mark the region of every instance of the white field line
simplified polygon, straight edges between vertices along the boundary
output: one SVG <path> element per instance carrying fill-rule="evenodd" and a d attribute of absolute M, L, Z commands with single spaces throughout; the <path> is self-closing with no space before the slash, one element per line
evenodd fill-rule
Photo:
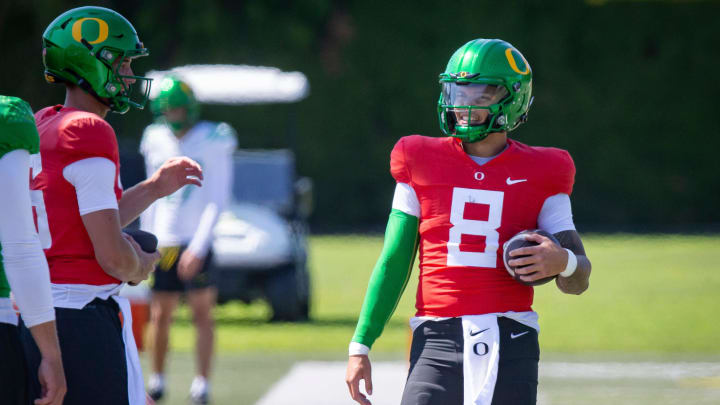
<path fill-rule="evenodd" d="M 321 405 L 358 404 L 350 398 L 348 389 L 345 382 L 346 362 L 301 362 L 295 364 L 286 376 L 273 385 L 269 391 L 255 405 Z M 372 364 L 373 395 L 369 397 L 373 405 L 396 405 L 400 403 L 407 372 L 407 363 L 401 362 L 377 362 Z M 362 381 L 360 391 L 365 392 Z"/>
<path fill-rule="evenodd" d="M 351 400 L 345 380 L 346 362 L 320 362 L 310 361 L 296 363 L 286 375 L 273 386 L 255 405 L 319 405 L 356 404 Z M 720 363 L 702 362 L 661 363 L 656 362 L 540 362 L 540 378 L 582 379 L 649 379 L 672 380 L 691 378 L 716 377 L 720 376 Z M 370 398 L 374 405 L 396 405 L 400 403 L 408 366 L 406 362 L 374 362 L 372 366 L 374 394 Z M 362 392 L 364 387 L 361 382 Z"/>
<path fill-rule="evenodd" d="M 672 380 L 688 378 L 720 377 L 720 363 L 702 362 L 685 362 L 671 363 L 649 362 L 600 362 L 586 363 L 564 362 L 541 362 L 539 368 L 541 377 L 550 378 L 606 379 L 668 379 Z"/>

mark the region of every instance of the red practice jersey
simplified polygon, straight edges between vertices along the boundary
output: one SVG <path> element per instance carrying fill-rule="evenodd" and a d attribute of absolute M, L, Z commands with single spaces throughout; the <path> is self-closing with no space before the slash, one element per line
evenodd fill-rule
<path fill-rule="evenodd" d="M 51 282 L 57 284 L 80 284 L 99 285 L 120 283 L 120 281 L 105 273 L 95 258 L 93 246 L 80 216 L 75 188 L 63 177 L 63 169 L 70 164 L 83 159 L 95 157 L 107 158 L 115 164 L 116 170 L 114 190 L 118 201 L 122 194 L 119 179 L 119 155 L 117 141 L 113 130 L 110 125 L 96 114 L 58 105 L 40 110 L 35 116 L 40 138 L 40 158 L 34 155 L 33 160 L 31 185 L 33 206 L 37 226 L 50 269 Z"/>
<path fill-rule="evenodd" d="M 420 279 L 416 299 L 417 316 L 450 317 L 512 311 L 530 311 L 533 300 L 533 288 L 515 281 L 504 268 L 502 257 L 502 244 L 521 230 L 537 228 L 538 215 L 546 198 L 559 193 L 571 194 L 575 172 L 574 164 L 568 152 L 555 148 L 533 147 L 508 139 L 508 146 L 501 154 L 482 166 L 475 163 L 463 150 L 461 141 L 451 137 L 437 138 L 415 135 L 401 138 L 391 153 L 391 172 L 396 181 L 409 184 L 415 191 L 420 204 L 421 216 L 419 224 L 420 242 Z"/>

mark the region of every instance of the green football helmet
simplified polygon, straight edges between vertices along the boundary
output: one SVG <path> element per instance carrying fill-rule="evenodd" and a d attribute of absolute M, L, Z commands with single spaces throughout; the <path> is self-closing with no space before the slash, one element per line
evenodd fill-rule
<path fill-rule="evenodd" d="M 125 113 L 132 107 L 143 109 L 150 90 L 151 79 L 145 77 L 121 75 L 119 70 L 124 60 L 138 58 L 149 54 L 130 22 L 117 12 L 106 8 L 91 6 L 86 6 L 69 10 L 58 17 L 49 25 L 43 34 L 43 59 L 45 67 L 45 78 L 50 83 L 69 83 L 77 85 L 106 105 L 114 112 Z M 126 81 L 136 81 L 131 87 Z M 133 94 L 133 87 L 137 87 L 139 91 Z"/>
<path fill-rule="evenodd" d="M 37 128 L 32 109 L 27 102 L 17 97 L 0 95 L 0 158 L 5 153 L 17 149 L 25 149 L 32 153 L 37 153 L 39 140 Z"/>
<path fill-rule="evenodd" d="M 163 78 L 160 83 L 159 92 L 151 101 L 151 110 L 158 119 L 168 124 L 173 131 L 177 132 L 190 127 L 196 123 L 199 117 L 199 105 L 192 89 L 185 81 L 176 76 L 171 75 Z M 169 110 L 175 108 L 186 108 L 186 113 L 182 119 L 174 120 L 168 118 L 166 114 Z"/>
<path fill-rule="evenodd" d="M 442 87 L 437 106 L 438 119 L 442 131 L 445 135 L 459 138 L 467 142 L 475 142 L 485 139 L 489 133 L 512 131 L 527 120 L 528 111 L 532 101 L 532 71 L 529 64 L 522 54 L 510 44 L 498 39 L 477 39 L 469 42 L 458 49 L 451 57 L 444 73 L 439 74 L 439 80 Z"/>

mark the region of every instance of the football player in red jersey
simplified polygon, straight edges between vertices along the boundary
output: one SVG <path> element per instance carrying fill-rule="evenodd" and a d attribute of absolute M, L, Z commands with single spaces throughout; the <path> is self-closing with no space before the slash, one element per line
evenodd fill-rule
<path fill-rule="evenodd" d="M 532 310 L 533 288 L 527 284 L 543 278 L 557 276 L 556 284 L 563 293 L 580 294 L 588 288 L 591 266 L 573 222 L 569 197 L 573 186 L 575 170 L 572 159 L 565 150 L 529 146 L 508 138 L 506 134 L 525 122 L 532 99 L 532 70 L 523 55 L 509 43 L 496 39 L 476 39 L 456 50 L 440 78 L 442 89 L 438 103 L 439 122 L 445 138 L 435 138 L 416 135 L 400 138 L 391 153 L 390 172 L 397 182 L 384 247 L 373 272 L 350 349 L 346 379 L 352 399 L 363 405 L 371 403 L 358 387 L 363 379 L 367 394 L 373 393 L 368 353 L 395 308 L 409 278 L 415 254 L 420 249 L 420 278 L 416 299 L 417 314 L 410 321 L 413 332 L 409 373 L 402 399 L 402 405 L 419 404 L 534 404 L 536 400 L 539 356 L 537 314 Z M 543 229 L 556 237 L 560 244 L 536 233 L 526 237 L 539 245 L 512 250 L 510 266 L 525 266 L 516 270 L 522 282 L 511 277 L 504 267 L 501 246 L 514 235 L 526 229 Z"/>
<path fill-rule="evenodd" d="M 156 199 L 172 193 L 186 184 L 201 185 L 202 171 L 196 162 L 186 158 L 175 158 L 165 163 L 147 180 L 125 191 L 120 184 L 118 146 L 114 131 L 104 119 L 108 111 L 124 113 L 131 107 L 142 107 L 149 91 L 149 83 L 139 97 L 132 92 L 133 88 L 147 79 L 133 75 L 131 64 L 134 59 L 148 54 L 132 25 L 118 13 L 102 7 L 82 7 L 67 11 L 55 19 L 43 33 L 43 57 L 46 81 L 66 85 L 65 103 L 40 110 L 35 116 L 40 137 L 40 153 L 32 158 L 32 199 L 40 238 L 48 261 L 58 333 L 68 387 L 65 404 L 110 404 L 135 405 L 145 403 L 144 383 L 131 328 L 132 320 L 128 301 L 117 295 L 124 282 L 136 283 L 146 279 L 160 257 L 159 253 L 146 253 L 120 229 L 132 221 Z M 26 329 L 22 329 L 22 338 L 31 371 L 36 369 L 39 354 Z M 39 391 L 36 374 L 29 379 L 32 392 Z"/>

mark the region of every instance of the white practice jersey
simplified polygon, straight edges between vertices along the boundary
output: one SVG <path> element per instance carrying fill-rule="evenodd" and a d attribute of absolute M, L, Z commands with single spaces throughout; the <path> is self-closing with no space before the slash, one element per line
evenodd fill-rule
<path fill-rule="evenodd" d="M 231 193 L 233 164 L 232 155 L 237 145 L 236 133 L 228 124 L 202 121 L 193 126 L 180 140 L 175 136 L 168 126 L 161 124 L 150 125 L 144 131 L 139 150 L 144 155 L 148 178 L 166 161 L 171 157 L 186 156 L 201 164 L 204 178 L 202 187 L 187 185 L 176 192 L 153 203 L 141 216 L 141 229 L 154 233 L 158 238 L 160 246 L 168 246 L 189 245 L 188 249 L 197 255 L 204 256 L 212 241 L 212 230 L 219 215 L 228 202 Z"/>

